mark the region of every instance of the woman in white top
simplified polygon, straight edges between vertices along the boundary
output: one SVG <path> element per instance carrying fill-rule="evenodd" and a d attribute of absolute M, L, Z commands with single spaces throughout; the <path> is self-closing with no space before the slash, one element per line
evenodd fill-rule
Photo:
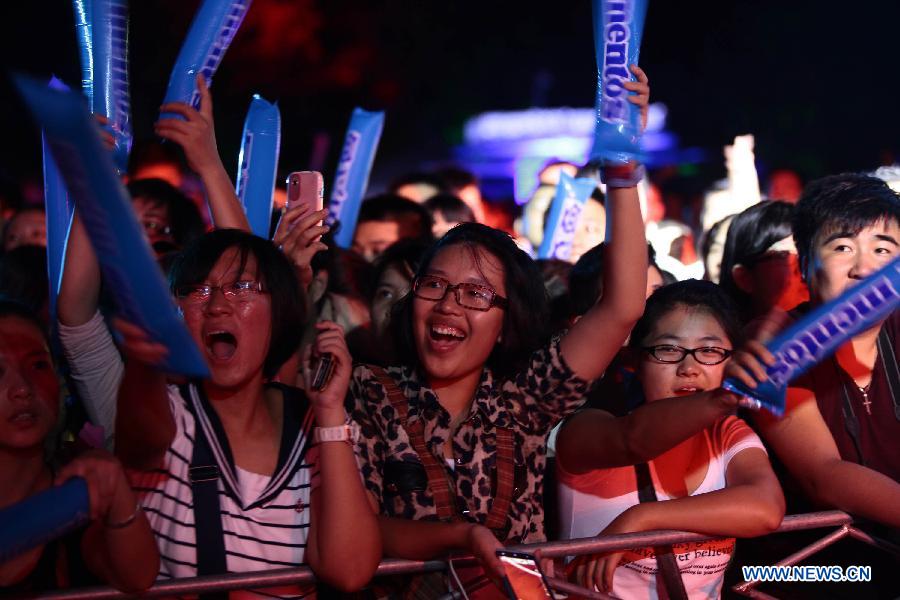
<path fill-rule="evenodd" d="M 561 534 L 566 538 L 619 534 L 659 529 L 687 530 L 715 536 L 759 536 L 778 528 L 784 513 L 784 498 L 761 443 L 745 423 L 731 414 L 739 399 L 720 389 L 724 367 L 741 332 L 734 306 L 719 287 L 709 282 L 690 280 L 662 287 L 648 299 L 645 312 L 631 334 L 630 346 L 636 362 L 637 375 L 646 403 L 626 417 L 616 418 L 603 410 L 585 410 L 570 419 L 560 432 L 557 444 L 557 463 L 560 488 Z M 659 569 L 653 548 L 584 557 L 570 564 L 570 573 L 585 587 L 607 591 L 620 598 L 658 598 L 666 576 Z M 676 545 L 673 549 L 673 577 L 679 575 L 690 598 L 714 598 L 720 595 L 723 575 L 733 549 L 733 538 L 698 544 Z M 637 468 L 638 463 L 648 463 L 650 481 L 658 502 L 640 502 Z"/>

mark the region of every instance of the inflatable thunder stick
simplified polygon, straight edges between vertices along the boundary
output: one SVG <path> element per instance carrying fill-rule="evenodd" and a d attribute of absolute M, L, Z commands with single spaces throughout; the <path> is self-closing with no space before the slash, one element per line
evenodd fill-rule
<path fill-rule="evenodd" d="M 353 112 L 342 149 L 329 202 L 327 223 L 334 228 L 339 225 L 333 239 L 340 248 L 347 248 L 351 246 L 356 225 L 358 214 L 367 185 L 375 154 L 383 128 L 384 112 L 369 112 L 357 107 Z"/>
<path fill-rule="evenodd" d="M 75 477 L 58 486 L 52 487 L 0 511 L 0 564 L 31 549 L 58 538 L 88 522 L 89 518 L 89 497 L 86 483 L 81 477 Z"/>
<path fill-rule="evenodd" d="M 785 406 L 785 394 L 788 383 L 833 353 L 836 349 L 859 333 L 873 326 L 885 318 L 900 305 L 900 256 L 875 273 L 827 303 L 819 306 L 767 343 L 766 347 L 775 357 L 776 363 L 766 368 L 767 379 L 757 384 L 757 389 L 751 389 L 735 379 L 729 378 L 723 383 L 723 387 L 755 401 L 761 407 L 778 416 L 784 415 Z"/>
<path fill-rule="evenodd" d="M 537 255 L 538 259 L 546 259 L 553 258 L 563 260 L 569 260 L 571 254 L 573 242 L 583 209 L 588 198 L 598 184 L 591 178 L 574 178 L 565 173 L 561 173 L 555 196 L 550 207 L 542 242 Z"/>
<path fill-rule="evenodd" d="M 127 54 L 128 12 L 126 0 L 74 0 L 76 30 L 81 58 L 83 92 L 87 97 L 92 112 L 109 118 L 108 128 L 115 138 L 115 149 L 114 154 L 117 167 L 122 173 L 126 170 L 133 138 L 128 87 L 128 63 Z"/>
<path fill-rule="evenodd" d="M 258 236 L 268 239 L 271 220 L 271 213 L 280 145 L 281 125 L 280 113 L 277 104 L 269 103 L 258 95 L 254 95 L 245 120 L 239 159 L 239 165 L 236 188 L 236 192 L 242 203 L 253 233 Z"/>
<path fill-rule="evenodd" d="M 638 65 L 641 37 L 648 0 L 593 0 L 594 39 L 598 73 L 598 81 L 596 97 L 596 122 L 593 147 L 590 153 L 590 160 L 622 163 L 641 159 L 640 143 L 641 129 L 639 108 L 627 100 L 629 93 L 622 85 L 631 78 L 630 65 Z"/>
<path fill-rule="evenodd" d="M 130 199 L 116 172 L 111 156 L 104 148 L 95 124 L 80 97 L 73 92 L 52 90 L 31 78 L 16 76 L 14 81 L 27 106 L 44 132 L 45 139 L 95 250 L 106 283 L 115 300 L 118 312 L 123 318 L 144 329 L 153 340 L 166 346 L 168 353 L 160 366 L 163 370 L 193 377 L 207 377 L 208 370 L 204 360 L 178 313 L 174 301 L 131 205 Z"/>
<path fill-rule="evenodd" d="M 207 86 L 211 86 L 212 78 L 249 8 L 252 0 L 204 0 L 195 16 L 175 63 L 169 81 L 164 103 L 179 102 L 189 104 L 195 108 L 199 108 L 199 95 L 196 90 L 196 76 L 202 73 Z M 162 118 L 183 118 L 179 115 L 166 114 Z"/>
<path fill-rule="evenodd" d="M 56 322 L 56 305 L 65 257 L 65 249 L 74 211 L 74 205 L 69 199 L 65 184 L 53 158 L 46 140 L 42 134 L 43 173 L 46 227 L 47 237 L 47 259 L 49 290 L 49 311 L 51 324 Z M 70 88 L 53 76 L 49 84 L 50 89 L 66 90 Z"/>

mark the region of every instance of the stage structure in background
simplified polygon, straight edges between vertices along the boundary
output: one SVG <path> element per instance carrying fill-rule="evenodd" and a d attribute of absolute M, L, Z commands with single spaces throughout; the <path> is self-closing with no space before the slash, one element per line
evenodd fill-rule
<path fill-rule="evenodd" d="M 483 193 L 490 198 L 514 197 L 518 204 L 524 204 L 530 199 L 538 185 L 538 174 L 548 162 L 560 160 L 582 165 L 586 162 L 593 142 L 595 125 L 594 108 L 535 108 L 522 111 L 499 111 L 482 113 L 469 119 L 464 126 L 464 144 L 455 149 L 455 157 L 460 163 L 479 177 Z M 704 151 L 696 148 L 679 149 L 677 135 L 665 129 L 668 109 L 663 103 L 652 103 L 649 108 L 648 124 L 643 136 L 642 145 L 648 167 L 686 163 L 697 163 L 705 159 Z"/>
<path fill-rule="evenodd" d="M 245 119 L 239 158 L 236 192 L 242 203 L 252 231 L 255 235 L 265 238 L 269 237 L 275 182 L 280 148 L 281 128 L 281 118 L 277 104 L 270 103 L 258 95 L 254 95 L 252 99 Z"/>

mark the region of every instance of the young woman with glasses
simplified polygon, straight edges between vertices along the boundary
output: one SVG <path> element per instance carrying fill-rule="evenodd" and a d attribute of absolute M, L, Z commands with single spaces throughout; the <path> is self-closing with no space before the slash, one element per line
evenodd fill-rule
<path fill-rule="evenodd" d="M 356 407 L 351 417 L 361 426 L 362 436 L 358 447 L 367 488 L 381 508 L 381 534 L 387 556 L 424 560 L 454 552 L 474 554 L 491 577 L 502 571 L 495 552 L 506 544 L 544 541 L 542 479 L 546 461 L 546 437 L 554 425 L 581 404 L 590 381 L 601 375 L 643 310 L 647 254 L 633 171 L 626 166 L 617 187 L 609 185 L 608 209 L 612 216 L 604 284 L 608 293 L 563 336 L 550 339 L 548 301 L 537 265 L 503 232 L 472 222 L 454 227 L 425 254 L 417 270 L 411 291 L 396 307 L 391 318 L 399 364 L 386 370 L 363 365 L 355 370 L 350 388 Z M 445 581 L 432 581 L 437 586 L 424 594 L 447 592 Z M 416 582 L 420 592 L 428 584 Z"/>
<path fill-rule="evenodd" d="M 784 498 L 759 438 L 743 421 L 733 415 L 739 398 L 721 389 L 724 368 L 741 336 L 739 317 L 727 294 L 712 282 L 689 280 L 662 287 L 648 298 L 645 312 L 634 328 L 629 343 L 636 360 L 637 376 L 645 403 L 621 419 L 596 408 L 582 411 L 564 423 L 557 440 L 557 472 L 560 485 L 561 531 L 565 539 L 663 529 L 686 530 L 710 535 L 747 537 L 765 534 L 778 527 L 784 514 Z M 587 557 L 570 564 L 569 572 L 580 584 L 624 598 L 656 598 L 657 587 L 667 587 L 670 597 L 679 597 L 669 586 L 678 586 L 679 574 L 688 597 L 718 598 L 734 544 L 733 538 L 700 544 L 677 545 L 668 553 L 645 549 Z"/>
<path fill-rule="evenodd" d="M 382 556 L 376 518 L 362 487 L 352 447 L 357 431 L 348 425 L 344 404 L 352 364 L 341 329 L 331 322 L 321 322 L 310 354 L 319 357 L 329 353 L 334 363 L 334 375 L 319 389 L 311 389 L 311 365 L 305 368 L 307 388 L 303 390 L 271 382 L 281 365 L 298 351 L 305 311 L 293 264 L 273 243 L 238 230 L 224 229 L 207 234 L 185 249 L 171 268 L 170 283 L 186 325 L 209 366 L 210 378 L 171 385 L 156 365 L 162 357 L 165 348 L 150 342 L 141 330 L 120 320 L 117 325 L 124 337 L 123 348 L 128 358 L 118 400 L 116 451 L 125 464 L 135 469 L 133 480 L 160 546 L 163 578 L 261 570 L 309 564 L 320 578 L 342 590 L 358 589 L 368 581 Z M 266 596 L 293 597 L 300 591 L 295 585 L 266 590 Z"/>

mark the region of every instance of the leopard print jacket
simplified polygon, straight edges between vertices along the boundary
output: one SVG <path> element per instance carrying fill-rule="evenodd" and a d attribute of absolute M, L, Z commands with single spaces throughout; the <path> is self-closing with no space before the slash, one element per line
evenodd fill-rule
<path fill-rule="evenodd" d="M 409 367 L 391 368 L 386 370 L 409 400 L 408 420 L 423 419 L 426 444 L 435 456 L 445 465 L 444 445 L 453 444 L 454 466 L 447 466 L 447 474 L 456 491 L 458 512 L 468 521 L 484 524 L 494 496 L 496 428 L 512 428 L 516 438 L 515 490 L 508 517 L 506 531 L 498 534 L 505 543 L 544 542 L 543 489 L 548 434 L 561 419 L 575 411 L 582 403 L 590 383 L 576 376 L 560 355 L 558 337 L 549 346 L 534 353 L 527 368 L 512 379 L 498 380 L 485 368 L 468 416 L 454 433 L 450 431 L 450 415 L 439 403 L 435 392 L 423 381 L 424 377 Z M 361 471 L 368 490 L 378 499 L 382 515 L 417 520 L 438 520 L 424 469 L 387 397 L 386 391 L 368 366 L 359 366 L 354 371 L 350 389 L 352 404 L 351 417 L 362 429 L 357 447 Z"/>

